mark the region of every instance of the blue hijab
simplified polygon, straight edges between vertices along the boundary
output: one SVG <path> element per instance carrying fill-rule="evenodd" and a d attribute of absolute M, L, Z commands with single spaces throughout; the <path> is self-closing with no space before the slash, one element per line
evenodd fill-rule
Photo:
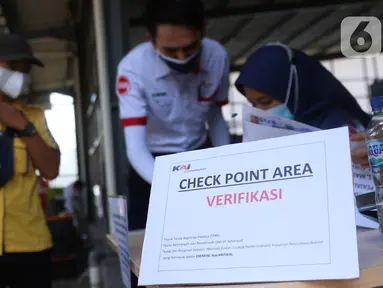
<path fill-rule="evenodd" d="M 329 129 L 351 124 L 356 120 L 366 128 L 370 120 L 370 116 L 361 109 L 356 100 L 340 82 L 325 68 L 321 64 L 318 60 L 305 54 L 299 50 L 291 49 L 293 57 L 291 62 L 287 51 L 282 46 L 275 45 L 262 47 L 251 54 L 242 68 L 239 76 L 235 84 L 239 91 L 244 95 L 244 86 L 252 88 L 271 96 L 283 103 L 285 102 L 287 93 L 290 71 L 292 63 L 295 63 L 298 77 L 298 106 L 295 102 L 295 90 L 297 85 L 292 81 L 289 100 L 287 104 L 288 108 L 294 113 L 294 120 L 323 129 Z"/>

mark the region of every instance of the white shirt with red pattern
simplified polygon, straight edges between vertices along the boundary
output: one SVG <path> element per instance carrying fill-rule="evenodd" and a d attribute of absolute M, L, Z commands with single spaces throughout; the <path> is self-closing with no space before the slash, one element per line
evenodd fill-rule
<path fill-rule="evenodd" d="M 141 44 L 128 53 L 121 61 L 118 67 L 116 86 L 116 92 L 119 98 L 121 125 L 124 129 L 129 159 L 134 168 L 147 182 L 151 182 L 151 177 L 154 161 L 150 153 L 173 153 L 193 150 L 200 147 L 207 141 L 208 132 L 213 146 L 219 146 L 229 144 L 229 137 L 228 128 L 222 114 L 221 107 L 228 103 L 229 77 L 229 62 L 227 53 L 223 46 L 214 40 L 203 38 L 199 69 L 194 73 L 180 74 L 171 69 L 160 57 L 150 42 Z M 210 128 L 207 133 L 206 124 Z"/>
<path fill-rule="evenodd" d="M 143 43 L 135 48 L 123 58 L 118 67 L 116 90 L 119 97 L 121 121 L 123 127 L 139 125 L 147 125 L 147 144 L 150 152 L 178 152 L 192 150 L 202 145 L 207 140 L 207 133 L 205 123 L 209 121 L 209 114 L 213 112 L 211 106 L 221 106 L 228 103 L 229 75 L 229 65 L 227 52 L 218 42 L 205 38 L 202 43 L 202 50 L 200 62 L 200 69 L 196 73 L 184 74 L 178 74 L 171 70 L 159 56 L 157 52 L 149 42 Z"/>

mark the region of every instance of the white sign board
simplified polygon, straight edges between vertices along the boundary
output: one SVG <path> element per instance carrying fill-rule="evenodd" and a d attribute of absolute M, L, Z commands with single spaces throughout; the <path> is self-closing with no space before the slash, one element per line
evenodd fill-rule
<path fill-rule="evenodd" d="M 295 121 L 283 118 L 262 110 L 244 105 L 243 108 L 243 142 L 257 141 L 259 140 L 275 138 L 285 136 L 294 135 L 307 132 L 320 131 L 320 129 Z M 355 196 L 368 193 L 376 189 L 371 171 L 370 169 L 361 168 L 359 165 L 353 165 L 352 167 L 354 190 L 354 194 Z M 363 215 L 358 209 L 355 201 L 356 226 L 374 229 L 380 228 L 378 222 Z M 351 142 L 350 147 L 351 151 L 359 148 L 366 144 L 363 142 Z"/>
<path fill-rule="evenodd" d="M 347 128 L 301 134 L 280 138 L 239 144 L 160 157 L 156 159 L 147 226 L 140 270 L 139 285 L 205 284 L 232 283 L 355 278 L 359 276 L 352 176 Z"/>
<path fill-rule="evenodd" d="M 123 283 L 125 287 L 130 288 L 131 284 L 130 279 L 130 258 L 129 254 L 128 231 L 128 227 L 127 204 L 127 199 L 122 196 L 114 196 L 108 198 L 109 204 L 109 208 L 110 214 L 112 218 L 114 227 L 114 233 L 116 237 L 118 247 L 118 251 L 120 263 L 121 275 Z"/>

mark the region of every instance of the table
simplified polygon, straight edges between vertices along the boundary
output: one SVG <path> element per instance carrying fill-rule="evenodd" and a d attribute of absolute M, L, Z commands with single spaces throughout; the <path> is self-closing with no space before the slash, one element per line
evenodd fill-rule
<path fill-rule="evenodd" d="M 342 288 L 369 288 L 383 286 L 383 242 L 377 230 L 358 229 L 357 233 L 358 237 L 358 249 L 360 269 L 360 278 L 351 280 L 316 281 L 296 282 L 267 283 L 247 284 L 225 285 L 215 285 L 212 287 L 233 288 L 317 288 L 327 287 Z M 138 277 L 140 268 L 141 256 L 145 230 L 129 232 L 129 237 L 131 264 L 131 270 Z M 118 248 L 114 235 L 107 235 L 107 239 L 110 247 L 118 254 Z M 198 286 L 198 288 L 204 288 L 210 286 Z M 189 285 L 188 288 L 193 287 Z"/>

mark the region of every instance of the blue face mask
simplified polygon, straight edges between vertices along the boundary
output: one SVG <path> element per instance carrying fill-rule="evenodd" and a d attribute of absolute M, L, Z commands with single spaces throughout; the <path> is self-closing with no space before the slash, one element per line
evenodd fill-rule
<path fill-rule="evenodd" d="M 286 104 L 283 103 L 279 105 L 267 110 L 269 112 L 280 117 L 292 120 L 294 119 L 294 116 L 290 111 L 286 105 Z"/>

